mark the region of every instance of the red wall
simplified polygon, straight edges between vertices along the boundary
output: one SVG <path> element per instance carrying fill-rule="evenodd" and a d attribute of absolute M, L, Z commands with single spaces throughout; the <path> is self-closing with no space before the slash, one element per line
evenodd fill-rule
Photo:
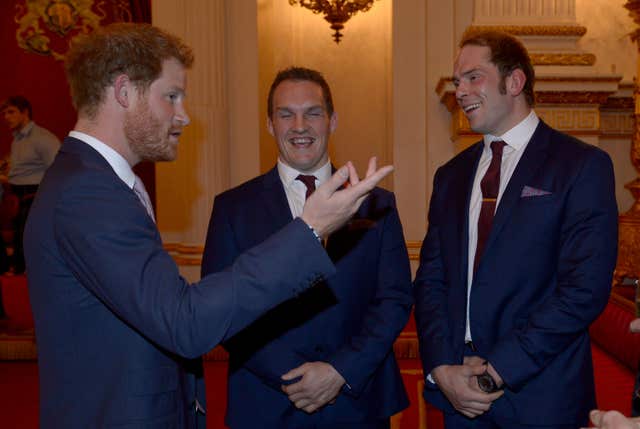
<path fill-rule="evenodd" d="M 12 95 L 23 95 L 32 103 L 34 121 L 52 132 L 62 140 L 75 125 L 76 113 L 72 105 L 68 85 L 65 78 L 63 62 L 48 56 L 27 52 L 18 46 L 16 35 L 19 25 L 15 20 L 24 16 L 26 0 L 0 0 L 0 51 L 2 55 L 0 62 L 0 101 Z M 103 25 L 119 21 L 150 22 L 150 0 L 107 0 L 94 0 L 92 3 L 101 5 L 100 9 L 93 5 L 92 11 L 106 15 L 99 23 Z M 153 202 L 155 203 L 155 170 L 153 164 L 143 163 L 135 167 L 136 173 L 142 178 Z M 50 31 L 41 19 L 40 27 L 51 40 L 51 45 L 56 52 L 65 52 L 69 39 L 80 31 L 76 29 L 69 31 L 64 38 Z M 13 136 L 0 116 L 0 158 L 8 154 Z"/>
<path fill-rule="evenodd" d="M 23 95 L 31 102 L 33 109 L 33 119 L 38 123 L 51 131 L 62 139 L 74 125 L 76 114 L 70 99 L 68 86 L 64 74 L 62 61 L 55 60 L 50 56 L 45 56 L 26 52 L 17 45 L 16 32 L 19 24 L 14 21 L 17 13 L 16 4 L 24 4 L 25 0 L 19 1 L 1 0 L 0 5 L 0 50 L 2 57 L 0 68 L 0 101 L 11 95 Z M 12 136 L 4 121 L 0 121 L 0 156 L 9 152 Z"/>

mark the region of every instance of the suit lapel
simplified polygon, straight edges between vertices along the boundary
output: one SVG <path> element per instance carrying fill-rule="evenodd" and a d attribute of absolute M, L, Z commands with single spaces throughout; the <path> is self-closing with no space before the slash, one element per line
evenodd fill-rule
<path fill-rule="evenodd" d="M 451 215 L 456 217 L 454 224 L 461 225 L 459 231 L 460 235 L 457 241 L 459 244 L 459 253 L 461 259 L 459 265 L 460 269 L 461 283 L 466 286 L 467 282 L 468 270 L 469 222 L 469 214 L 471 195 L 476 172 L 483 149 L 483 142 L 480 141 L 470 150 L 466 159 L 462 160 L 462 167 L 457 171 L 464 171 L 466 175 L 460 176 L 459 186 L 462 191 L 452 193 L 456 198 L 454 211 L 453 209 Z"/>
<path fill-rule="evenodd" d="M 277 168 L 273 168 L 263 176 L 263 191 L 260 196 L 265 212 L 265 220 L 264 224 L 273 226 L 272 232 L 278 230 L 288 224 L 292 219 L 291 212 L 283 185 L 278 174 Z"/>
<path fill-rule="evenodd" d="M 509 220 L 511 212 L 518 203 L 523 187 L 529 183 L 540 168 L 547 157 L 550 140 L 550 133 L 551 129 L 541 120 L 523 154 L 517 165 L 497 208 L 490 234 L 487 241 L 484 252 L 485 254 L 491 251 L 492 244 L 494 243 L 501 230 Z"/>

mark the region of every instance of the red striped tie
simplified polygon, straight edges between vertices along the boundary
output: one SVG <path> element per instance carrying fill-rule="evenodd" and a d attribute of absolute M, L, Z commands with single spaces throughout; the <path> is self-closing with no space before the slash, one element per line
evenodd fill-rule
<path fill-rule="evenodd" d="M 477 245 L 474 262 L 474 273 L 476 270 L 483 253 L 485 245 L 490 233 L 496 207 L 500 183 L 500 172 L 503 149 L 505 142 L 500 140 L 491 142 L 492 157 L 490 165 L 481 182 L 482 202 L 478 223 Z"/>
<path fill-rule="evenodd" d="M 315 191 L 316 187 L 315 183 L 316 177 L 313 175 L 303 175 L 301 174 L 297 176 L 295 180 L 299 180 L 304 183 L 307 189 L 306 191 L 305 198 L 306 199 Z"/>

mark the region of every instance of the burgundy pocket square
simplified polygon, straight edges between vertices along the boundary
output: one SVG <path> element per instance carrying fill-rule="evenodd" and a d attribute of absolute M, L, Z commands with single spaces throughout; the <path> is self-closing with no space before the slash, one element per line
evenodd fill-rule
<path fill-rule="evenodd" d="M 536 188 L 535 188 L 528 186 L 524 186 L 521 193 L 521 198 L 535 197 L 540 196 L 549 195 L 552 193 L 551 192 Z"/>

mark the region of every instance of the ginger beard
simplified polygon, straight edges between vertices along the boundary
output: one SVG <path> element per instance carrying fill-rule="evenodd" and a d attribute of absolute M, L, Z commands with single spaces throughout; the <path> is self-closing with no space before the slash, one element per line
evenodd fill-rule
<path fill-rule="evenodd" d="M 135 111 L 126 114 L 124 122 L 124 132 L 132 152 L 143 161 L 157 162 L 158 161 L 172 161 L 176 159 L 177 155 L 177 148 L 178 140 L 176 136 L 171 134 L 181 130 L 182 126 L 173 128 L 171 124 L 167 126 L 163 126 L 162 122 L 156 117 L 152 113 L 148 102 L 145 98 L 145 102 L 139 104 Z"/>

